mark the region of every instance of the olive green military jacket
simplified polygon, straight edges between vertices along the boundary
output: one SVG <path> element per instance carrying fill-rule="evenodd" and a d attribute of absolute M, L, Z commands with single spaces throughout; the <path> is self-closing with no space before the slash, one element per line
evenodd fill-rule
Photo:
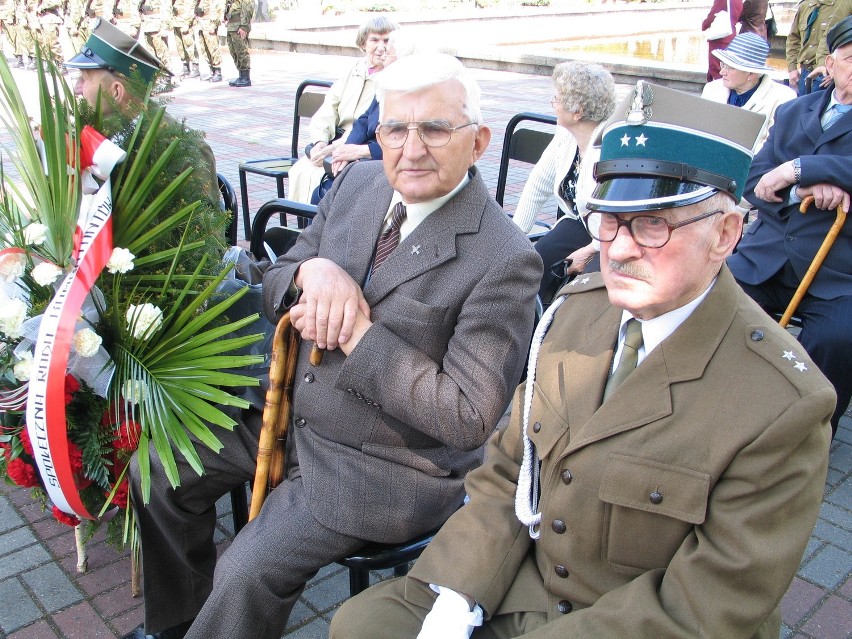
<path fill-rule="evenodd" d="M 610 305 L 599 275 L 581 276 L 558 311 L 541 347 L 527 432 L 541 460 L 540 538 L 534 542 L 515 514 L 515 494 L 523 449 L 521 410 L 524 386 L 516 392 L 510 424 L 490 439 L 483 466 L 469 473 L 465 486 L 471 501 L 450 518 L 413 568 L 410 577 L 468 593 L 481 603 L 486 616 L 525 611 L 545 612 L 548 622 L 524 638 L 604 637 L 657 638 L 693 637 L 778 639 L 780 626 L 779 604 L 795 574 L 819 511 L 826 473 L 835 391 L 796 341 L 746 297 L 725 266 L 707 296 L 677 330 L 654 349 L 601 406 L 622 311 Z"/>
<path fill-rule="evenodd" d="M 824 65 L 825 58 L 828 54 L 827 33 L 839 21 L 852 14 L 852 0 L 803 0 L 798 6 L 786 43 L 786 58 L 789 72 L 805 65 L 811 69 L 817 66 Z M 813 9 L 819 5 L 819 14 L 808 34 L 807 28 L 808 19 Z"/>
<path fill-rule="evenodd" d="M 227 32 L 233 32 L 237 31 L 241 28 L 246 32 L 250 31 L 251 23 L 256 7 L 254 0 L 229 0 L 225 7 L 225 20 L 227 23 Z"/>

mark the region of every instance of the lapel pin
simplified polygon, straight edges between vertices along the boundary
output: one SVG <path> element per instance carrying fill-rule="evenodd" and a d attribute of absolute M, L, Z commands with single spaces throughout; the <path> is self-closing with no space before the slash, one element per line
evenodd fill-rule
<path fill-rule="evenodd" d="M 419 245 L 413 245 L 411 249 L 411 255 L 419 255 L 421 246 Z"/>

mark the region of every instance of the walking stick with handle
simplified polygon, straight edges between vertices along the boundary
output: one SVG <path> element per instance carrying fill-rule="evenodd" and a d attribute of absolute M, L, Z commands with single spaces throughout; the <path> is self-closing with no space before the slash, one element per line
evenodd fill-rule
<path fill-rule="evenodd" d="M 840 204 L 837 208 L 836 218 L 826 235 L 820 247 L 779 322 L 782 327 L 786 327 L 792 317 L 827 255 L 846 220 L 847 213 Z M 799 210 L 804 215 L 814 199 L 810 194 L 802 200 Z"/>

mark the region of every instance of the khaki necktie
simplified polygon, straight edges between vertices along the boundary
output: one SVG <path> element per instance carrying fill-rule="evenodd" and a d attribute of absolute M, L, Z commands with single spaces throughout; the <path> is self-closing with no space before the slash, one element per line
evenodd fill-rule
<path fill-rule="evenodd" d="M 635 319 L 630 319 L 626 324 L 626 329 L 624 342 L 620 360 L 617 367 L 610 376 L 607 382 L 604 393 L 603 399 L 604 403 L 616 388 L 623 382 L 632 371 L 636 368 L 638 360 L 638 352 L 643 343 L 641 323 Z"/>
<path fill-rule="evenodd" d="M 373 266 L 374 271 L 381 265 L 399 244 L 400 240 L 400 228 L 407 215 L 406 207 L 402 202 L 398 202 L 395 206 L 392 212 L 390 227 L 382 234 L 377 243 Z"/>

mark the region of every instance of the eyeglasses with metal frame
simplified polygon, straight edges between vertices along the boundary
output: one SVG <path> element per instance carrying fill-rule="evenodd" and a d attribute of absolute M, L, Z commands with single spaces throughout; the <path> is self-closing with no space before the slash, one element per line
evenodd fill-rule
<path fill-rule="evenodd" d="M 668 243 L 674 230 L 710 217 L 723 212 L 722 210 L 713 210 L 677 223 L 672 223 L 660 216 L 648 215 L 636 215 L 626 219 L 617 214 L 594 211 L 587 214 L 584 219 L 586 227 L 590 235 L 595 239 L 602 242 L 611 242 L 615 240 L 622 225 L 627 228 L 634 242 L 639 246 L 646 248 L 661 248 Z"/>
<path fill-rule="evenodd" d="M 416 130 L 422 142 L 429 147 L 442 147 L 449 143 L 453 132 L 469 126 L 478 125 L 474 121 L 454 127 L 444 121 L 414 121 L 406 123 L 390 121 L 379 125 L 377 129 L 377 135 L 382 144 L 388 148 L 395 149 L 403 147 L 411 130 Z"/>

